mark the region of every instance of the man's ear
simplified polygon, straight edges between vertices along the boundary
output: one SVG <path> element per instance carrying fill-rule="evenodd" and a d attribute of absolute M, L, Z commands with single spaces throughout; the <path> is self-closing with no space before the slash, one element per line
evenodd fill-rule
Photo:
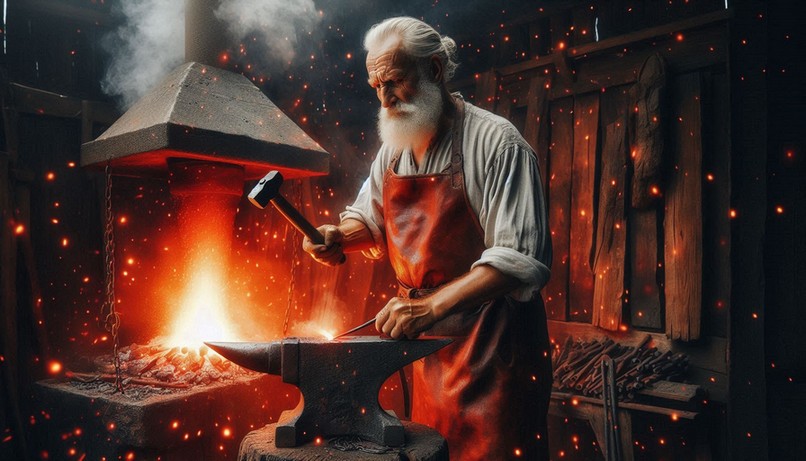
<path fill-rule="evenodd" d="M 430 74 L 434 82 L 439 83 L 443 81 L 444 75 L 444 66 L 442 60 L 436 56 L 432 56 L 430 60 L 430 64 L 429 68 Z"/>

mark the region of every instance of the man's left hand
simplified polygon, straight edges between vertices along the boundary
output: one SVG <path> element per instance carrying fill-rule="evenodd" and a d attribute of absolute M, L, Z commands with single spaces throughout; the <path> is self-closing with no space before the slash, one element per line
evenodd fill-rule
<path fill-rule="evenodd" d="M 394 297 L 387 304 L 376 316 L 376 330 L 395 339 L 409 338 L 407 339 L 415 339 L 424 331 L 430 328 L 438 319 L 434 312 L 434 303 L 430 297 L 413 299 Z"/>

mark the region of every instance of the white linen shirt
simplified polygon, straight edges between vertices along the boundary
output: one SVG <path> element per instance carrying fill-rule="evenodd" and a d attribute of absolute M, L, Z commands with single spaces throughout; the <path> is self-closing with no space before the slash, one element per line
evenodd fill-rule
<path fill-rule="evenodd" d="M 545 202 L 535 154 L 513 125 L 505 119 L 465 102 L 463 146 L 465 189 L 471 207 L 477 215 L 484 233 L 485 250 L 471 268 L 485 264 L 521 281 L 523 285 L 509 295 L 517 300 L 526 301 L 533 298 L 549 279 L 552 254 Z M 362 186 L 354 203 L 340 215 L 340 219 L 356 219 L 367 225 L 375 244 L 373 248 L 363 252 L 365 256 L 376 259 L 381 258 L 386 252 L 383 201 L 383 182 L 384 174 L 395 153 L 395 149 L 383 144 L 371 166 L 370 175 Z M 448 131 L 426 154 L 422 164 L 417 167 L 410 149 L 403 151 L 396 173 L 400 175 L 433 174 L 450 171 L 452 132 Z"/>

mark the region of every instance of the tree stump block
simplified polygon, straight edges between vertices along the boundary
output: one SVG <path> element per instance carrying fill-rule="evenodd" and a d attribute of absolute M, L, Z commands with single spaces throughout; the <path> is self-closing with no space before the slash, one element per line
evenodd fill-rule
<path fill-rule="evenodd" d="M 240 445 L 238 461 L 310 461 L 314 460 L 347 461 L 372 460 L 383 461 L 398 461 L 402 459 L 415 459 L 419 461 L 449 461 L 447 442 L 437 431 L 426 426 L 405 421 L 401 421 L 404 427 L 406 440 L 403 446 L 393 448 L 385 454 L 372 454 L 360 451 L 342 451 L 332 447 L 325 439 L 318 444 L 314 442 L 292 448 L 276 448 L 275 443 L 275 434 L 276 424 L 269 424 L 260 429 L 251 432 L 246 435 Z"/>

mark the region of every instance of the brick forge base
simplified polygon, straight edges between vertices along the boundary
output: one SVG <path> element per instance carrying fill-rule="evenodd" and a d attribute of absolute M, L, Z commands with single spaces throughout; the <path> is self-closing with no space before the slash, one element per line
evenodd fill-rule
<path fill-rule="evenodd" d="M 186 389 L 161 389 L 132 385 L 127 387 L 124 395 L 114 392 L 114 385 L 107 383 L 84 383 L 49 380 L 37 382 L 34 391 L 39 412 L 31 417 L 32 430 L 39 458 L 102 460 L 134 459 L 196 461 L 236 459 L 240 441 L 250 431 L 276 421 L 283 410 L 295 407 L 300 395 L 295 387 L 282 383 L 279 377 L 255 374 L 228 381 L 196 386 Z"/>

